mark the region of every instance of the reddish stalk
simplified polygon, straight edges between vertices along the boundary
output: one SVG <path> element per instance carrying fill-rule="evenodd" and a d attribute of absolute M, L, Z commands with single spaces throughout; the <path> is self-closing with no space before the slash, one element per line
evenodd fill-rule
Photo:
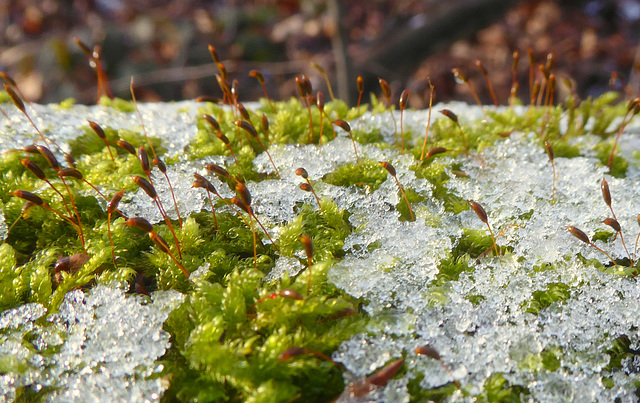
<path fill-rule="evenodd" d="M 428 119 L 426 130 L 426 132 L 420 159 L 421 161 L 424 159 L 426 146 L 431 124 L 431 118 L 433 102 L 435 94 L 435 90 L 433 85 L 430 80 L 431 79 L 428 79 L 430 90 L 429 104 Z"/>
<path fill-rule="evenodd" d="M 490 233 L 493 243 L 492 247 L 494 250 L 496 256 L 499 256 L 499 251 L 497 247 L 496 240 L 495 236 L 488 222 L 488 217 L 483 207 L 479 203 L 469 200 L 468 203 L 472 209 L 480 219 L 480 220 L 484 222 L 488 229 Z"/>
<path fill-rule="evenodd" d="M 173 187 L 166 171 L 166 166 L 159 158 L 152 143 L 149 138 L 143 119 L 138 107 L 133 86 L 134 84 L 134 79 L 132 75 L 130 83 L 130 90 L 135 108 L 139 118 L 143 131 L 146 140 L 154 156 L 153 160 L 158 167 L 161 171 L 165 178 L 169 186 L 170 191 L 175 210 L 178 218 L 179 223 L 179 227 L 182 228 L 183 223 L 182 218 L 177 205 L 177 201 L 173 189 Z M 150 169 L 149 171 L 145 171 L 150 181 L 151 181 Z"/>
<path fill-rule="evenodd" d="M 478 68 L 483 76 L 487 84 L 488 89 L 492 98 L 493 102 L 496 108 L 498 105 L 498 103 L 496 95 L 494 91 L 494 89 L 489 77 L 488 73 L 486 69 L 480 60 L 476 60 L 475 64 Z"/>
<path fill-rule="evenodd" d="M 103 129 L 97 123 L 88 120 L 87 122 L 88 122 L 90 126 L 96 134 L 97 135 L 102 139 L 105 144 L 107 148 L 113 163 L 115 164 L 115 159 L 109 144 L 106 138 L 106 135 Z"/>
<path fill-rule="evenodd" d="M 126 226 L 137 227 L 141 229 L 147 233 L 149 237 L 156 246 L 164 253 L 168 254 L 173 261 L 183 273 L 189 279 L 189 273 L 182 264 L 178 261 L 170 250 L 169 246 L 165 240 L 158 234 L 154 231 L 152 225 L 145 219 L 141 217 L 134 217 L 128 219 L 125 223 Z"/>
<path fill-rule="evenodd" d="M 456 68 L 455 68 L 451 70 L 454 77 L 458 83 L 465 83 L 468 88 L 477 104 L 482 108 L 483 106 L 476 92 L 473 87 L 468 80 L 466 76 L 464 76 L 460 69 Z M 483 110 L 484 112 L 484 107 Z"/>
<path fill-rule="evenodd" d="M 308 282 L 307 297 L 310 294 L 311 280 L 312 273 L 311 270 L 313 263 L 313 257 L 314 249 L 312 241 L 310 237 L 305 234 L 300 235 L 300 240 L 304 247 L 307 258 L 308 278 Z"/>
<path fill-rule="evenodd" d="M 461 126 L 459 123 L 457 115 L 451 111 L 447 109 L 444 109 L 440 111 L 439 112 L 447 117 L 454 122 L 454 123 L 458 128 L 461 133 L 463 138 L 463 142 L 465 150 L 465 153 L 468 157 L 469 153 L 469 150 L 466 135 Z"/>
<path fill-rule="evenodd" d="M 406 203 L 408 207 L 411 219 L 411 221 L 415 221 L 415 216 L 413 212 L 409 201 L 404 190 L 397 177 L 396 171 L 394 167 L 390 163 L 383 161 L 378 161 L 381 165 L 395 180 L 398 187 L 401 192 Z"/>
<path fill-rule="evenodd" d="M 409 95 L 410 94 L 410 90 L 409 89 L 405 89 L 401 94 L 399 101 L 399 106 L 401 114 L 400 124 L 401 128 L 401 134 L 400 132 L 401 142 L 401 154 L 404 154 L 405 148 L 404 137 L 403 122 L 403 118 L 404 110 L 406 109 Z"/>
<path fill-rule="evenodd" d="M 348 133 L 352 141 L 355 155 L 356 157 L 357 163 L 360 164 L 360 160 L 357 151 L 356 147 L 356 143 L 351 131 L 350 125 L 345 121 L 341 119 L 337 119 L 331 123 L 335 124 L 334 125 L 338 126 L 344 130 Z"/>
<path fill-rule="evenodd" d="M 625 128 L 633 119 L 640 111 L 640 96 L 630 101 L 628 105 L 627 110 L 620 125 L 612 150 L 608 159 L 607 167 L 611 170 L 614 156 L 617 146 L 619 139 Z"/>
<path fill-rule="evenodd" d="M 332 101 L 335 101 L 334 92 L 333 94 L 332 87 L 330 81 L 326 72 L 322 67 L 315 63 L 311 63 L 313 67 L 318 70 L 323 77 L 327 85 L 330 97 L 331 97 Z"/>
<path fill-rule="evenodd" d="M 257 79 L 261 85 L 264 91 L 265 97 L 267 100 L 270 106 L 271 110 L 275 113 L 276 111 L 270 98 L 267 91 L 264 78 L 261 72 L 257 70 L 252 70 L 249 72 L 249 76 Z"/>
<path fill-rule="evenodd" d="M 215 207 L 212 201 L 211 193 L 215 193 L 220 197 L 213 184 L 201 175 L 197 173 L 193 173 L 195 180 L 192 185 L 192 188 L 204 188 L 207 192 L 208 199 L 212 210 L 216 232 L 218 232 L 218 223 L 216 215 Z"/>
<path fill-rule="evenodd" d="M 84 249 L 85 245 L 85 240 L 80 218 L 78 210 L 72 193 L 63 176 L 60 177 L 62 183 L 66 190 L 70 200 L 69 200 L 72 207 L 77 220 L 77 224 L 79 231 L 80 239 Z M 54 155 L 47 147 L 38 145 L 36 148 L 40 153 L 48 162 L 54 170 L 58 173 L 62 170 L 57 160 Z"/>
<path fill-rule="evenodd" d="M 278 179 L 281 179 L 279 171 L 266 148 L 261 141 L 258 136 L 258 134 L 254 126 L 250 123 L 246 121 L 235 121 L 234 124 L 238 127 L 244 130 L 247 135 L 251 135 L 259 144 L 263 150 L 264 150 L 276 172 Z"/>
<path fill-rule="evenodd" d="M 515 51 L 513 52 L 512 75 L 512 82 L 510 92 L 510 96 L 509 103 L 511 108 L 513 108 L 517 95 L 518 89 L 518 82 L 517 78 L 518 68 L 519 56 L 519 52 Z"/>
<path fill-rule="evenodd" d="M 110 223 L 113 212 L 118 210 L 118 206 L 124 194 L 125 190 L 126 189 L 122 189 L 122 190 L 116 193 L 109 202 L 107 206 L 108 220 L 107 218 L 108 234 L 109 238 L 112 248 L 112 256 L 115 268 L 119 267 L 118 266 L 116 260 L 115 249 L 115 245 L 113 241 L 111 227 Z"/>
<path fill-rule="evenodd" d="M 201 115 L 209 124 L 213 129 L 214 134 L 219 140 L 223 142 L 233 158 L 237 165 L 239 162 L 237 158 L 230 145 L 229 139 L 222 133 L 219 125 L 215 118 L 207 114 Z"/>
<path fill-rule="evenodd" d="M 173 235 L 180 259 L 182 259 L 182 254 L 179 242 L 176 234 L 170 220 L 165 211 L 160 200 L 153 184 L 147 180 L 139 176 L 133 176 L 132 179 L 150 198 L 154 200 L 159 211 L 163 217 L 165 222 Z"/>
<path fill-rule="evenodd" d="M 552 203 L 554 202 L 556 193 L 556 170 L 554 160 L 554 154 L 553 149 L 551 145 L 548 141 L 544 141 L 544 146 L 551 164 L 552 166 L 553 179 L 552 186 Z"/>
<path fill-rule="evenodd" d="M 297 168 L 295 172 L 295 174 L 302 177 L 306 182 L 299 185 L 300 189 L 304 191 L 311 192 L 314 196 L 318 204 L 318 207 L 321 208 L 321 205 L 320 200 L 312 186 L 308 178 L 308 174 L 306 170 L 303 168 Z"/>
<path fill-rule="evenodd" d="M 393 115 L 393 110 L 391 102 L 391 90 L 386 80 L 379 78 L 379 84 L 382 90 L 383 95 L 387 101 L 388 106 L 389 110 L 394 126 L 394 135 L 396 139 L 396 146 L 400 149 L 400 145 L 397 132 L 397 125 L 394 114 Z"/>
<path fill-rule="evenodd" d="M 309 135 L 308 144 L 312 143 L 314 135 L 311 107 L 309 102 L 307 96 L 312 94 L 312 88 L 310 80 L 304 74 L 295 78 L 295 79 L 299 94 L 301 98 L 303 103 L 307 109 L 309 118 Z"/>

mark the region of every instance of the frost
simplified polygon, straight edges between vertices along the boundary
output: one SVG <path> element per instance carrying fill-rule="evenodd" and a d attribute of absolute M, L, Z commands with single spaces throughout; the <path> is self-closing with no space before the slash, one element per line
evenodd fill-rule
<path fill-rule="evenodd" d="M 279 257 L 276 261 L 275 266 L 264 278 L 264 282 L 270 282 L 282 278 L 286 274 L 292 278 L 305 268 L 300 262 L 297 258 L 283 257 Z"/>
<path fill-rule="evenodd" d="M 98 105 L 94 106 L 77 105 L 70 109 L 60 109 L 53 105 L 33 105 L 26 108 L 29 114 L 38 128 L 44 133 L 46 137 L 55 141 L 61 145 L 78 136 L 80 127 L 87 126 L 87 120 L 95 121 L 102 126 L 116 129 L 131 129 L 143 132 L 137 112 L 124 113 L 110 107 Z M 171 156 L 182 153 L 184 149 L 193 139 L 197 132 L 195 122 L 199 105 L 193 101 L 183 101 L 168 104 L 156 103 L 139 103 L 139 108 L 149 136 L 162 139 L 164 147 L 168 148 L 168 155 Z M 0 120 L 0 152 L 22 148 L 37 141 L 40 137 L 27 119 L 16 107 L 4 108 L 11 120 Z"/>
<path fill-rule="evenodd" d="M 346 366 L 345 385 L 361 381 L 393 360 L 405 357 L 403 374 L 363 397 L 344 395 L 338 401 L 409 401 L 409 387 L 435 389 L 459 380 L 463 389 L 443 398 L 448 401 L 466 401 L 483 394 L 492 375 L 499 374 L 512 386 L 525 388 L 531 401 L 637 401 L 633 394 L 640 377 L 638 354 L 621 359 L 622 368 L 609 368 L 615 340 L 627 336 L 634 351 L 640 347 L 640 286 L 637 279 L 612 274 L 607 257 L 570 235 L 565 226 L 577 226 L 591 237 L 597 232 L 612 231 L 601 222 L 612 215 L 602 198 L 599 182 L 606 176 L 613 198 L 613 206 L 632 254 L 638 227 L 640 180 L 640 122 L 633 121 L 620 139 L 619 153 L 630 163 L 625 179 L 609 177 L 592 147 L 602 139 L 588 135 L 573 142 L 581 151 L 581 157 L 555 159 L 557 177 L 553 199 L 553 169 L 536 133 L 516 132 L 471 156 L 441 157 L 439 162 L 466 173 L 466 177 L 450 176 L 444 190 L 463 200 L 474 200 L 484 207 L 499 244 L 507 253 L 503 256 L 467 256 L 455 278 L 442 281 L 443 263 L 454 256 L 470 228 L 488 236 L 486 225 L 470 210 L 455 213 L 446 210 L 443 201 L 434 197 L 434 184 L 416 177 L 412 155 L 401 155 L 392 147 L 356 144 L 360 157 L 394 164 L 399 182 L 423 199 L 411 204 L 416 216 L 415 222 L 401 221 L 398 206 L 404 202 L 392 177 L 388 176 L 378 189 L 333 186 L 321 180 L 341 165 L 356 162 L 350 137 L 339 129 L 337 138 L 324 145 L 273 145 L 268 149 L 283 178 L 246 183 L 254 198 L 252 207 L 275 240 L 279 234 L 278 225 L 292 221 L 301 203 L 316 205 L 313 195 L 300 189 L 295 169 L 304 166 L 318 195 L 332 200 L 348 213 L 353 230 L 344 243 L 345 257 L 330 266 L 327 280 L 363 302 L 364 310 L 374 318 L 367 330 L 342 343 L 331 357 Z M 171 292 L 155 293 L 151 302 L 142 297 L 126 296 L 121 289 L 97 286 L 89 292 L 75 291 L 68 294 L 58 313 L 46 317 L 45 307 L 32 303 L 0 314 L 0 401 L 11 401 L 21 386 L 36 391 L 53 389 L 48 399 L 68 401 L 159 400 L 169 381 L 161 376 L 163 368 L 155 362 L 170 345 L 161 323 L 184 296 Z M 70 112 L 35 105 L 35 122 L 60 143 L 76 135 L 88 118 L 115 128 L 139 128 L 138 116 L 103 107 L 76 107 Z M 168 105 L 140 105 L 149 135 L 160 137 L 171 155 L 179 155 L 195 134 L 196 104 L 188 102 Z M 193 172 L 204 174 L 205 163 L 225 164 L 222 156 L 184 162 L 167 167 L 181 213 L 188 214 L 210 208 L 203 189 L 192 189 Z M 0 122 L 0 150 L 26 146 L 38 138 L 25 118 L 14 110 L 9 121 Z M 124 214 L 143 216 L 153 223 L 163 221 L 153 201 L 141 190 L 120 205 Z M 368 114 L 350 124 L 358 131 L 379 130 L 387 143 L 396 143 L 390 113 Z M 404 111 L 405 130 L 413 132 L 413 142 L 422 142 L 428 111 Z M 275 266 L 264 280 L 296 275 L 304 267 L 298 259 L 277 256 Z M 484 117 L 481 108 L 457 103 L 434 106 L 434 111 L 451 108 L 465 124 Z M 166 179 L 157 173 L 154 182 L 169 217 L 176 218 Z M 618 259 L 627 257 L 619 238 L 594 243 Z M 270 173 L 274 170 L 265 152 L 253 160 L 258 173 Z M 439 352 L 442 362 L 415 353 L 416 348 L 427 344 Z M 229 188 L 212 176 L 208 177 L 225 198 L 233 195 Z M 192 274 L 192 279 L 202 281 L 210 270 L 207 263 Z M 399 125 L 400 112 L 393 112 Z"/>
<path fill-rule="evenodd" d="M 126 296 L 121 288 L 98 285 L 89 292 L 73 291 L 67 294 L 58 311 L 45 319 L 46 308 L 39 304 L 29 304 L 4 312 L 0 317 L 0 360 L 13 371 L 7 372 L 3 370 L 0 376 L 0 401 L 13 401 L 19 388 L 27 388 L 34 392 L 51 391 L 45 397 L 50 401 L 157 401 L 169 385 L 168 380 L 158 376 L 164 368 L 155 362 L 169 348 L 169 334 L 162 330 L 162 325 L 170 312 L 180 304 L 184 296 L 174 291 L 160 291 L 152 294 L 151 300 L 138 296 Z"/>

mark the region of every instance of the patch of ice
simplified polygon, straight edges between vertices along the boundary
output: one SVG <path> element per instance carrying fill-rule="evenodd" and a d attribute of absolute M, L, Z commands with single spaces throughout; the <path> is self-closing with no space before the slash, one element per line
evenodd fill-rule
<path fill-rule="evenodd" d="M 169 385 L 168 380 L 157 376 L 163 369 L 163 365 L 157 365 L 155 361 L 164 354 L 169 345 L 169 335 L 161 328 L 169 313 L 181 303 L 185 296 L 174 291 L 159 291 L 152 294 L 151 301 L 139 296 L 126 296 L 122 288 L 98 285 L 86 294 L 79 290 L 68 293 L 56 313 L 43 320 L 46 310 L 41 304 L 29 304 L 4 312 L 0 317 L 0 329 L 1 333 L 0 356 L 10 359 L 15 368 L 11 372 L 0 375 L 0 401 L 13 401 L 18 388 L 25 387 L 37 392 L 45 388 L 52 388 L 50 394 L 46 395 L 47 401 L 105 401 L 130 401 L 139 402 L 158 401 Z M 28 340 L 22 336 L 30 334 Z"/>

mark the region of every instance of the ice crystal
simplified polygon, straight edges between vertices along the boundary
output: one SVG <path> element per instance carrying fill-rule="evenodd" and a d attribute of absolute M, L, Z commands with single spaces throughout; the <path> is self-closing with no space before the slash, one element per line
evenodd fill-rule
<path fill-rule="evenodd" d="M 69 292 L 57 312 L 45 318 L 46 310 L 41 304 L 28 304 L 2 313 L 0 317 L 0 357 L 9 364 L 11 370 L 0 375 L 0 401 L 13 401 L 19 388 L 26 388 L 35 393 L 45 390 L 52 391 L 45 397 L 50 401 L 158 401 L 169 382 L 158 375 L 164 368 L 155 362 L 169 347 L 169 334 L 162 330 L 162 325 L 168 315 L 183 299 L 182 295 L 174 291 L 159 291 L 152 294 L 151 298 L 125 295 L 120 287 L 98 285 L 86 294 L 81 290 Z"/>

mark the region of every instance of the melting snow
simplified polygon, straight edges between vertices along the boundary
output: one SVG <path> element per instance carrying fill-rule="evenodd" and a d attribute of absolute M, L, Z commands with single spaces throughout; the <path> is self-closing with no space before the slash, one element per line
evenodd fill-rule
<path fill-rule="evenodd" d="M 48 401 L 104 402 L 119 401 L 143 402 L 158 401 L 169 385 L 169 380 L 156 376 L 163 371 L 163 366 L 156 363 L 169 346 L 169 334 L 162 330 L 162 325 L 169 313 L 181 303 L 184 296 L 174 291 L 159 291 L 152 294 L 151 300 L 145 297 L 125 295 L 123 289 L 115 286 L 98 285 L 86 294 L 82 291 L 73 291 L 67 294 L 58 312 L 45 319 L 46 308 L 39 304 L 33 303 L 3 312 L 0 316 L 0 358 L 11 371 L 4 371 L 0 378 L 0 402 L 9 402 L 14 400 L 18 388 L 25 387 L 37 392 L 46 389 L 51 391 L 46 397 Z"/>
<path fill-rule="evenodd" d="M 544 150 L 534 134 L 517 132 L 472 158 L 440 159 L 460 163 L 467 177 L 450 179 L 446 189 L 460 198 L 483 204 L 500 245 L 513 251 L 505 256 L 471 259 L 469 272 L 463 272 L 457 280 L 435 287 L 440 261 L 450 255 L 465 228 L 487 229 L 471 210 L 456 214 L 445 211 L 442 202 L 434 199 L 432 185 L 411 172 L 412 158 L 358 143 L 358 151 L 365 158 L 390 161 L 395 166 L 401 183 L 423 196 L 425 201 L 413 204 L 417 221 L 401 222 L 395 207 L 400 201 L 395 181 L 390 177 L 374 192 L 325 184 L 319 179 L 344 163 L 355 162 L 351 140 L 343 133 L 327 145 L 276 145 L 269 149 L 283 179 L 246 184 L 255 197 L 255 210 L 267 226 L 292 220 L 297 202 L 314 203 L 313 196 L 297 188 L 302 179 L 293 173 L 298 166 L 306 168 L 319 196 L 330 198 L 351 214 L 349 219 L 355 230 L 345 241 L 346 257 L 331 268 L 327 278 L 353 296 L 367 300 L 366 312 L 379 318 L 371 328 L 343 343 L 332 357 L 347 367 L 345 383 L 360 380 L 394 359 L 405 357 L 406 375 L 364 398 L 368 401 L 408 401 L 408 382 L 420 376 L 422 388 L 436 388 L 457 379 L 464 389 L 448 396 L 449 401 L 462 401 L 483 392 L 486 379 L 500 372 L 509 383 L 526 387 L 532 401 L 636 401 L 633 393 L 640 378 L 638 358 L 623 360 L 623 370 L 606 371 L 613 340 L 622 335 L 628 336 L 634 350 L 640 346 L 640 287 L 636 279 L 603 273 L 584 261 L 595 258 L 606 265 L 608 258 L 570 235 L 565 227 L 572 224 L 592 236 L 596 231 L 609 230 L 601 221 L 611 215 L 601 196 L 600 182 L 605 175 L 612 193 L 614 209 L 631 250 L 639 229 L 637 221 L 640 172 L 640 141 L 631 133 L 639 128 L 634 122 L 621 138 L 621 154 L 631 162 L 626 179 L 610 178 L 589 150 L 589 137 L 581 139 L 582 158 L 556 158 L 556 200 L 552 202 L 552 169 Z M 59 312 L 45 320 L 46 308 L 31 303 L 0 314 L 0 356 L 17 369 L 0 376 L 0 400 L 10 401 L 19 387 L 56 387 L 48 397 L 53 400 L 159 400 L 169 381 L 152 375 L 163 371 L 154 361 L 168 348 L 168 335 L 160 329 L 170 310 L 183 299 L 178 293 L 156 293 L 150 303 L 139 297 L 127 296 L 118 288 L 98 286 L 86 294 L 78 290 L 68 294 Z M 139 127 L 138 115 L 121 113 L 108 108 L 75 106 L 70 112 L 36 105 L 34 117 L 40 128 L 57 128 L 49 134 L 61 143 L 75 135 L 88 118 L 112 127 Z M 162 138 L 172 156 L 180 153 L 195 134 L 195 103 L 140 105 L 150 135 Z M 222 162 L 213 158 L 200 161 L 179 163 L 168 168 L 182 215 L 208 207 L 202 189 L 191 189 L 192 174 L 210 162 Z M 23 147 L 37 138 L 23 116 L 12 110 L 10 122 L 0 122 L 1 150 Z M 543 307 L 538 315 L 525 311 L 534 294 L 560 282 L 568 287 L 568 299 Z M 396 142 L 390 114 L 366 115 L 351 126 L 365 130 L 379 128 L 387 143 Z M 162 221 L 154 204 L 142 191 L 121 207 L 127 214 L 144 216 L 153 222 Z M 420 140 L 427 121 L 427 111 L 405 112 L 405 126 Z M 449 108 L 466 121 L 484 116 L 479 108 L 457 103 L 437 106 L 433 110 Z M 269 279 L 302 269 L 299 261 L 279 258 Z M 627 256 L 619 239 L 595 243 L 617 259 Z M 415 348 L 428 343 L 439 352 L 450 373 L 437 361 L 414 353 Z M 174 214 L 165 179 L 159 178 L 155 183 L 170 217 Z M 556 351 L 559 365 L 556 370 L 543 369 L 540 356 L 546 351 Z M 274 169 L 264 153 L 254 160 L 258 171 L 269 172 Z M 211 180 L 224 196 L 232 196 L 227 187 Z M 604 387 L 603 378 L 613 379 L 614 387 Z"/>

